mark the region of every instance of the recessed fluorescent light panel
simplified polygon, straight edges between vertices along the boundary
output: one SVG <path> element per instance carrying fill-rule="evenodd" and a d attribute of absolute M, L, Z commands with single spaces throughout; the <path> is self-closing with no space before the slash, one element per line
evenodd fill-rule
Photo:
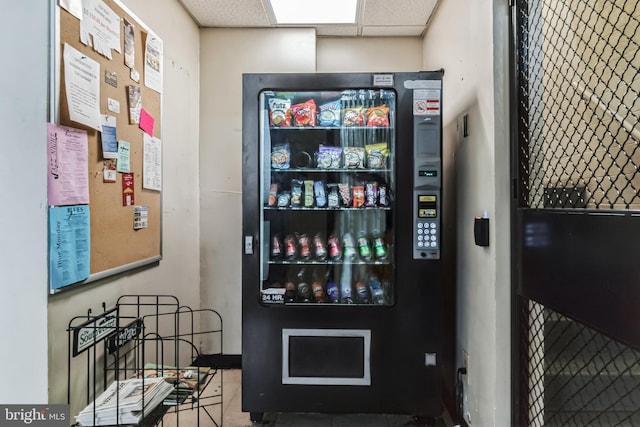
<path fill-rule="evenodd" d="M 277 24 L 354 24 L 356 20 L 357 0 L 270 0 Z"/>

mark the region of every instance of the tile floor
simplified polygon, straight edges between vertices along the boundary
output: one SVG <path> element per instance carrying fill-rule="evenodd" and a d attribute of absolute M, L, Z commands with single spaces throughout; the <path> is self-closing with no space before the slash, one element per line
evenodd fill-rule
<path fill-rule="evenodd" d="M 220 376 L 222 380 L 222 404 L 215 405 L 193 409 L 188 408 L 177 413 L 171 411 L 164 416 L 161 427 L 222 427 L 254 427 L 258 426 L 279 427 L 383 427 L 419 426 L 410 416 L 400 415 L 344 414 L 339 415 L 319 414 L 273 413 L 265 414 L 262 423 L 252 423 L 249 418 L 249 414 L 241 411 L 241 371 L 234 369 L 221 370 L 222 375 L 217 375 L 207 387 L 200 405 L 215 401 L 206 397 L 220 393 Z M 453 423 L 446 413 L 436 420 L 436 427 L 452 427 Z"/>

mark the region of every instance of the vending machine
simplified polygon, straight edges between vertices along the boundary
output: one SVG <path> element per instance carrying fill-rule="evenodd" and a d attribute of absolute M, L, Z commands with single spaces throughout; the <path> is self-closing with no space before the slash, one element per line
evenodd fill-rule
<path fill-rule="evenodd" d="M 432 418 L 442 413 L 443 257 L 449 256 L 442 239 L 442 173 L 442 71 L 408 73 L 295 74 L 244 74 L 243 81 L 243 199 L 242 408 L 256 422 L 267 412 L 366 413 L 407 414 Z"/>

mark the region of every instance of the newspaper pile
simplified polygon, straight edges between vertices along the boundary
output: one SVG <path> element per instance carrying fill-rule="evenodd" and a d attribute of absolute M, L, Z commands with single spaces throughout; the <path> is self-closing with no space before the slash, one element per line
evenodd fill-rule
<path fill-rule="evenodd" d="M 134 379 L 113 382 L 105 391 L 75 417 L 80 426 L 100 426 L 122 424 L 137 424 L 151 413 L 174 389 L 173 385 L 167 382 L 162 376 L 158 378 Z"/>

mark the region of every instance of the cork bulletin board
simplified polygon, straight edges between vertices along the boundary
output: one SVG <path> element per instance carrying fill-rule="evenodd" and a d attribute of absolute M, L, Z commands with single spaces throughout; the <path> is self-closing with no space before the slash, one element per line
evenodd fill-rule
<path fill-rule="evenodd" d="M 120 51 L 108 48 L 111 59 L 96 50 L 101 50 L 99 36 L 92 34 L 92 46 L 81 42 L 81 20 L 77 17 L 82 11 L 74 13 L 69 7 L 55 6 L 56 59 L 53 72 L 52 105 L 56 112 L 51 121 L 59 125 L 86 130 L 88 142 L 88 176 L 90 223 L 89 277 L 80 283 L 85 283 L 157 262 L 161 259 L 162 242 L 161 237 L 161 186 L 143 188 L 144 140 L 151 135 L 161 142 L 161 93 L 147 86 L 145 77 L 145 53 L 148 37 L 156 37 L 148 27 L 116 0 L 91 0 L 92 4 L 100 3 L 100 7 L 106 7 L 119 17 L 120 33 L 119 37 Z M 73 120 L 67 95 L 64 53 L 65 49 L 87 57 L 99 63 L 99 113 L 115 119 L 116 138 L 119 148 L 122 140 L 129 144 L 129 174 L 111 170 L 109 179 L 105 177 L 105 155 L 102 142 L 103 133 L 94 128 Z M 129 87 L 139 88 L 139 97 L 145 118 L 145 125 L 132 122 L 129 106 Z M 143 227 L 134 227 L 134 216 L 139 218 L 141 206 L 146 214 L 146 222 Z M 131 56 L 131 37 L 125 39 L 125 32 L 133 36 L 134 57 Z M 161 62 L 156 65 L 161 76 Z M 76 2 L 76 6 L 87 4 L 82 2 Z M 64 4 L 75 3 L 68 0 Z"/>

